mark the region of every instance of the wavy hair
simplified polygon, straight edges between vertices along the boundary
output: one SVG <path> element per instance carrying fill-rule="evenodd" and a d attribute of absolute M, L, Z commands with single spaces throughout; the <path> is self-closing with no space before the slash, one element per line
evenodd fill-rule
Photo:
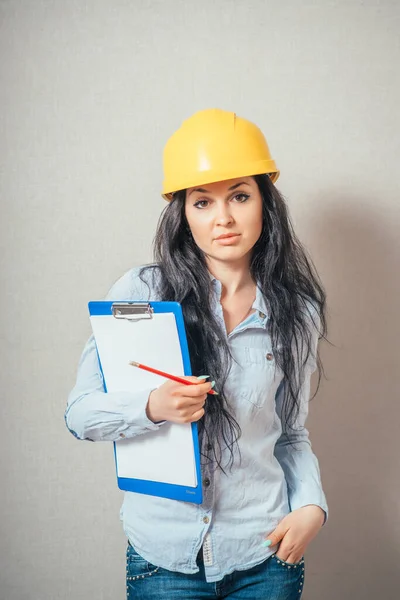
<path fill-rule="evenodd" d="M 295 234 L 284 198 L 266 175 L 256 175 L 255 179 L 262 197 L 262 232 L 253 249 L 250 267 L 251 275 L 262 291 L 269 310 L 268 325 L 277 366 L 282 370 L 284 378 L 282 411 L 283 431 L 288 431 L 294 426 L 299 410 L 299 395 L 304 379 L 306 365 L 310 359 L 315 359 L 318 370 L 318 389 L 323 369 L 319 354 L 313 355 L 310 321 L 318 328 L 320 337 L 326 337 L 326 295 L 312 260 Z M 181 302 L 184 317 L 193 374 L 210 374 L 217 384 L 219 396 L 208 396 L 205 406 L 205 414 L 199 422 L 199 434 L 206 438 L 203 446 L 203 456 L 216 462 L 222 470 L 233 465 L 234 447 L 240 436 L 240 425 L 233 416 L 224 389 L 232 359 L 225 334 L 215 317 L 211 308 L 212 283 L 204 254 L 194 241 L 185 214 L 186 190 L 177 191 L 161 215 L 154 240 L 154 265 L 142 267 L 141 277 L 144 282 L 143 271 L 157 268 L 157 292 L 163 300 Z M 228 465 L 222 465 L 222 451 L 229 448 Z"/>

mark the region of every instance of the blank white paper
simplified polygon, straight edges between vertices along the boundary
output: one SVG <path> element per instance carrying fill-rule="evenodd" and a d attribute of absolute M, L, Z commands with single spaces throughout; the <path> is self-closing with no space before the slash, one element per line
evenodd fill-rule
<path fill-rule="evenodd" d="M 180 343 L 174 313 L 153 313 L 152 318 L 135 321 L 115 318 L 107 315 L 91 316 L 90 319 L 108 392 L 121 391 L 132 392 L 159 387 L 167 379 L 128 365 L 131 360 L 179 376 L 184 374 Z M 116 442 L 116 452 L 117 472 L 119 477 L 140 479 L 193 487 L 197 486 L 197 481 L 191 424 L 164 423 L 157 431 L 150 431 L 137 437 Z"/>

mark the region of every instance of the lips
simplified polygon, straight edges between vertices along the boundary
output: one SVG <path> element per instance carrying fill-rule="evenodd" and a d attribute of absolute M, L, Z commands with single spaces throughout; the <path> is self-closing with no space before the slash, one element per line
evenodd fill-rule
<path fill-rule="evenodd" d="M 236 237 L 240 234 L 236 234 L 231 233 L 227 234 L 223 234 L 216 238 L 218 240 L 222 239 L 226 239 L 234 237 Z"/>

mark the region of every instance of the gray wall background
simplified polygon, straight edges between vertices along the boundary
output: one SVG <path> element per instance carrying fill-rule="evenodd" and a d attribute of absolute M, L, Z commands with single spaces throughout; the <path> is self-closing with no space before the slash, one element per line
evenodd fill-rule
<path fill-rule="evenodd" d="M 151 260 L 151 240 L 164 202 L 160 197 L 162 148 L 169 135 L 194 111 L 208 107 L 226 108 L 252 120 L 263 129 L 282 173 L 278 186 L 288 200 L 297 232 L 312 254 L 328 291 L 331 346 L 321 346 L 327 377 L 312 405 L 309 425 L 330 506 L 330 520 L 310 547 L 304 600 L 398 599 L 400 549 L 399 395 L 399 261 L 400 9 L 397 0 L 288 2 L 207 0 L 125 1 L 0 1 L 1 289 L 1 524 L 0 600 L 121 599 L 125 596 L 125 543 L 118 517 L 122 496 L 115 483 L 112 445 L 77 442 L 64 428 L 63 415 L 67 395 L 73 384 L 79 355 L 90 332 L 86 302 L 101 297 L 126 269 Z"/>

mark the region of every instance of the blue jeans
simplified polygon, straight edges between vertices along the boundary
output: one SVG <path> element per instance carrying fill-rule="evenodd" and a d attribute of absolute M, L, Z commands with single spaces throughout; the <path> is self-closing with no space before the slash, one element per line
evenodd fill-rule
<path fill-rule="evenodd" d="M 203 562 L 199 561 L 200 572 L 193 574 L 185 574 L 174 572 L 155 566 L 144 559 L 128 543 L 126 568 L 127 600 L 201 600 L 216 599 L 243 600 L 297 600 L 301 598 L 304 582 L 304 559 L 295 565 L 280 560 L 274 555 L 255 567 L 245 571 L 236 571 L 215 583 L 207 583 L 205 578 Z"/>

